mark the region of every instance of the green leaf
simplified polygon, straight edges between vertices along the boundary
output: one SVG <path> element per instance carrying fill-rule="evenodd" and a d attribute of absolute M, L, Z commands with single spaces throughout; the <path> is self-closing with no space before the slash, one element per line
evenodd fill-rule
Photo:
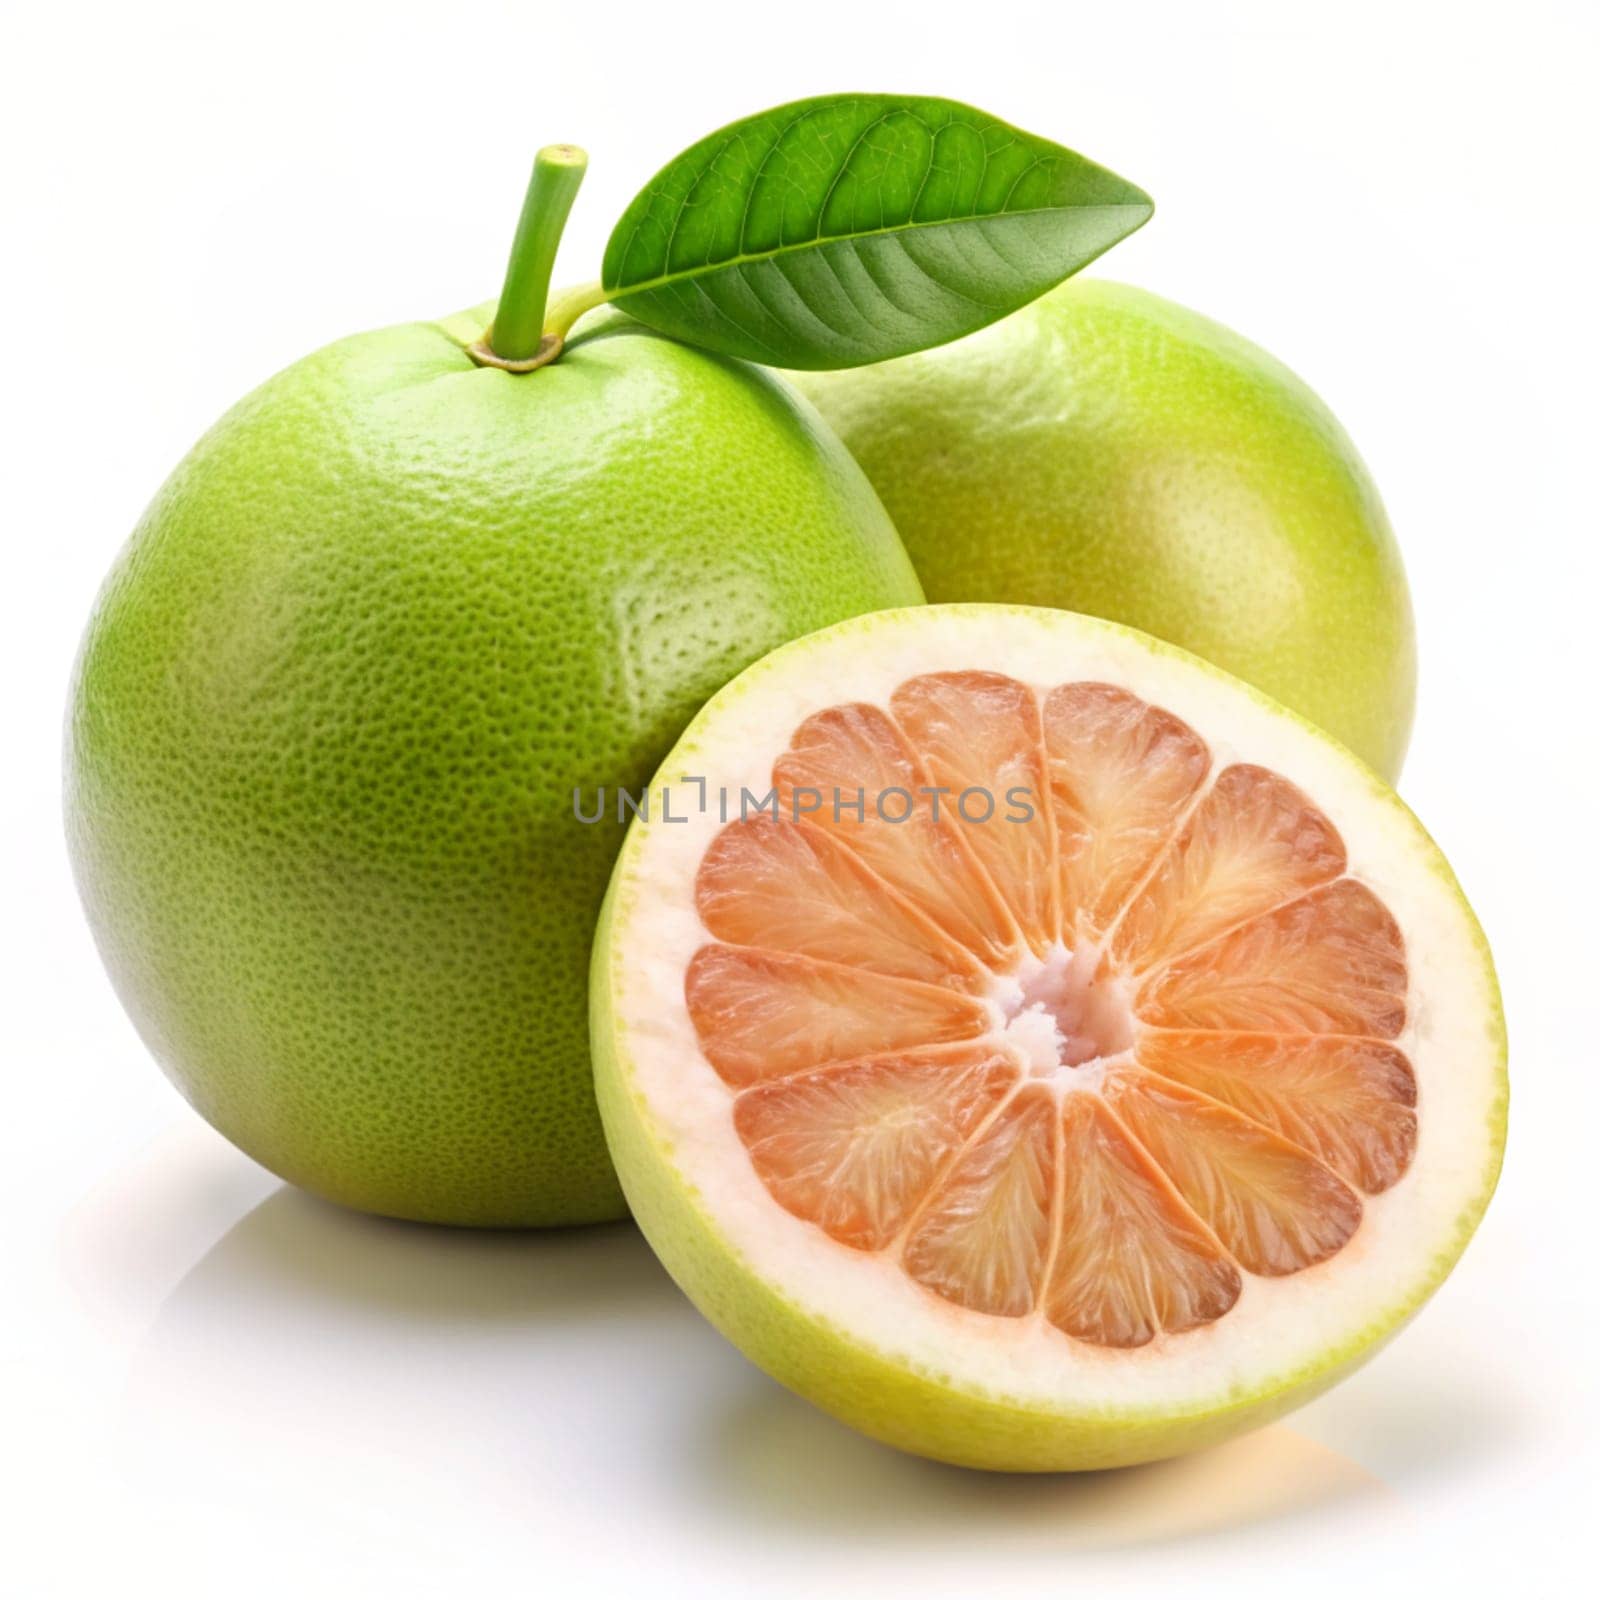
<path fill-rule="evenodd" d="M 1088 263 L 1140 226 L 1154 209 L 1148 195 L 1090 160 L 966 106 L 937 98 L 847 94 L 795 102 L 734 123 L 691 147 L 657 174 L 626 210 L 606 246 L 602 282 L 612 303 L 661 332 L 712 350 L 781 368 L 828 369 L 867 364 L 955 339 L 1012 312 Z"/>

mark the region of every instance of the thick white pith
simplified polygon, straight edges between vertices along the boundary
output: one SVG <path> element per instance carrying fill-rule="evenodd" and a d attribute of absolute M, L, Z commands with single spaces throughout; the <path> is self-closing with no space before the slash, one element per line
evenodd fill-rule
<path fill-rule="evenodd" d="M 772 765 L 798 722 L 827 706 L 858 699 L 885 704 L 899 683 L 923 673 L 976 668 L 1001 672 L 1041 688 L 1076 679 L 1115 683 L 1182 718 L 1204 735 L 1218 762 L 1251 761 L 1278 771 L 1313 797 L 1345 838 L 1350 870 L 1390 907 L 1405 934 L 1411 977 L 1409 1020 L 1399 1040 L 1417 1072 L 1421 1134 L 1410 1172 L 1390 1191 L 1368 1199 L 1360 1230 L 1334 1259 L 1286 1278 L 1248 1280 L 1238 1305 L 1213 1325 L 1127 1352 L 1072 1343 L 1035 1318 L 1010 1320 L 964 1311 L 927 1293 L 885 1261 L 844 1248 L 775 1205 L 756 1175 L 732 1126 L 730 1093 L 703 1059 L 682 997 L 685 964 L 706 935 L 693 906 L 698 863 L 721 824 L 716 803 L 699 812 L 695 785 L 674 796 L 671 824 L 659 819 L 631 839 L 616 886 L 613 979 L 619 1049 L 658 1141 L 748 1267 L 809 1309 L 896 1360 L 1018 1398 L 1064 1404 L 1194 1406 L 1298 1372 L 1414 1301 L 1481 1198 L 1496 1161 L 1501 1049 L 1493 985 L 1467 912 L 1414 823 L 1372 775 L 1335 747 L 1225 678 L 1127 633 L 1065 615 L 983 609 L 898 613 L 867 620 L 771 657 L 713 705 L 681 751 L 685 779 L 704 778 L 708 794 L 767 791 Z M 1056 949 L 993 989 L 997 1025 L 1042 1077 L 1076 1079 L 1086 1088 L 1119 1042 L 1119 997 L 1088 990 L 1094 952 Z"/>

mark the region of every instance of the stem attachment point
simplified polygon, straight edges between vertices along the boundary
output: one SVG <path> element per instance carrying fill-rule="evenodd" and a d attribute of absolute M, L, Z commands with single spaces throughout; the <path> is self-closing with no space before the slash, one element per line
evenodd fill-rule
<path fill-rule="evenodd" d="M 559 334 L 549 333 L 543 335 L 533 355 L 522 359 L 509 359 L 498 354 L 489 344 L 487 335 L 467 347 L 467 353 L 477 365 L 493 367 L 513 373 L 531 372 L 551 363 L 559 356 L 564 346 L 564 340 Z"/>

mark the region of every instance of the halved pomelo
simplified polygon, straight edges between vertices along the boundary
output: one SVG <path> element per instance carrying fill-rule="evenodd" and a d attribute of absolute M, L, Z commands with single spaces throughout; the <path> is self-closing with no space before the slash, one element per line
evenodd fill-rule
<path fill-rule="evenodd" d="M 713 1322 L 772 1375 L 869 1435 L 947 1461 L 1007 1469 L 1089 1468 L 1146 1460 L 1222 1439 L 1298 1405 L 1373 1351 L 1441 1283 L 1483 1213 L 1500 1167 L 1506 1104 L 1504 1025 L 1484 936 L 1436 847 L 1382 780 L 1305 722 L 1198 659 L 1112 624 L 1047 610 L 965 605 L 882 613 L 816 633 L 761 660 L 710 701 L 658 775 L 648 825 L 635 824 L 619 861 L 595 951 L 591 1017 L 599 1097 L 613 1156 L 637 1221 L 673 1275 Z"/>

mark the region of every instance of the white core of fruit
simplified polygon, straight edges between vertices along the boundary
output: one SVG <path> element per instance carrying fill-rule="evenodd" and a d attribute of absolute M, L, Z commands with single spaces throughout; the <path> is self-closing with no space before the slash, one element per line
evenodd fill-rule
<path fill-rule="evenodd" d="M 1003 1017 L 1002 1037 L 1034 1077 L 1055 1080 L 1063 1087 L 1098 1088 L 1107 1063 L 1131 1049 L 1134 1035 L 1133 1016 L 1125 984 L 1102 970 L 1102 952 L 1094 945 L 1072 950 L 1057 942 L 1043 959 L 1030 957 L 1016 972 L 998 983 L 993 998 Z"/>

